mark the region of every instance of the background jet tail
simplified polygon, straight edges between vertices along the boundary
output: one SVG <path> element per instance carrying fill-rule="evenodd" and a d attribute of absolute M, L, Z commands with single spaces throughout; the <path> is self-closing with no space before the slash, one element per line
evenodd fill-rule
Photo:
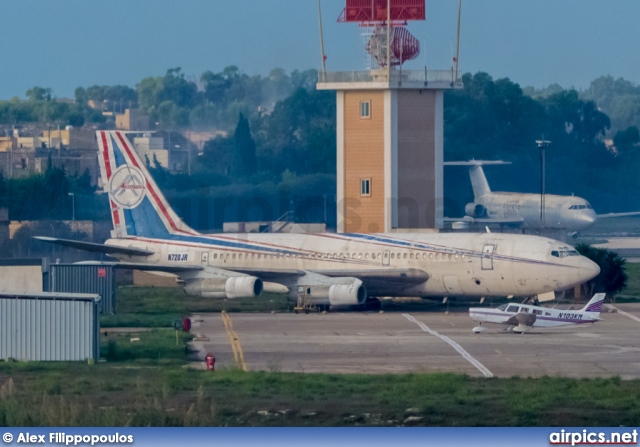
<path fill-rule="evenodd" d="M 512 163 L 498 160 L 487 161 L 489 160 L 471 160 L 469 161 L 460 161 L 444 162 L 443 165 L 448 166 L 469 166 L 469 170 L 470 178 L 474 195 L 474 200 L 477 200 L 483 196 L 490 193 L 491 191 L 482 167 L 484 165 L 501 165 L 510 164 Z"/>
<path fill-rule="evenodd" d="M 605 293 L 596 293 L 588 303 L 580 310 L 583 312 L 594 318 L 599 318 L 599 314 L 601 313 L 604 299 L 606 295 Z"/>
<path fill-rule="evenodd" d="M 490 193 L 490 188 L 483 170 L 482 165 L 478 164 L 469 168 L 469 172 L 473 191 L 474 195 L 474 200 L 477 200 L 483 196 Z"/>
<path fill-rule="evenodd" d="M 111 237 L 120 238 L 131 236 L 158 238 L 167 238 L 172 235 L 189 234 L 193 235 L 199 234 L 187 226 L 177 215 L 168 203 L 124 132 L 112 131 L 96 131 L 99 150 L 99 160 L 103 189 L 109 196 L 109 201 L 114 230 Z"/>

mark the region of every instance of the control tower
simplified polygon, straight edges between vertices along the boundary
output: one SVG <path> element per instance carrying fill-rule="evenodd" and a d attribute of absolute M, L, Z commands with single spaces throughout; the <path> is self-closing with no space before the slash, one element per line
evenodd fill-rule
<path fill-rule="evenodd" d="M 331 72 L 321 70 L 317 86 L 318 90 L 336 90 L 337 96 L 337 232 L 389 232 L 440 228 L 442 223 L 443 169 L 443 92 L 447 89 L 463 88 L 456 69 L 440 70 L 402 70 L 403 63 L 420 55 L 420 42 L 405 28 L 409 20 L 425 20 L 425 0 L 346 0 L 346 6 L 337 21 L 346 23 L 357 22 L 365 32 L 365 49 L 370 66 L 363 71 Z"/>

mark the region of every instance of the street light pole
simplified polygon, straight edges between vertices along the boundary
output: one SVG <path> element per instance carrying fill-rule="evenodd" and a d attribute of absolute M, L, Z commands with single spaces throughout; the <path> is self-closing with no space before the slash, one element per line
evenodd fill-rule
<path fill-rule="evenodd" d="M 547 140 L 544 140 L 544 134 L 541 140 L 536 140 L 537 145 L 540 150 L 541 170 L 541 192 L 540 215 L 540 220 L 541 228 L 544 229 L 545 227 L 545 149 L 550 146 L 551 142 Z"/>
<path fill-rule="evenodd" d="M 68 193 L 68 195 L 72 197 L 72 221 L 75 221 L 75 197 L 74 193 Z"/>

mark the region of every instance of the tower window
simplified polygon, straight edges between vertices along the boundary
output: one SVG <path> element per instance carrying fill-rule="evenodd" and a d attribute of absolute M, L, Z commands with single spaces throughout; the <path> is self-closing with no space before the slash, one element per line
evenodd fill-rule
<path fill-rule="evenodd" d="M 361 179 L 361 196 L 369 196 L 371 195 L 371 191 L 370 187 L 371 179 L 367 178 L 368 179 Z"/>
<path fill-rule="evenodd" d="M 360 104 L 360 117 L 363 118 L 370 118 L 371 116 L 370 105 L 370 101 L 361 101 Z"/>

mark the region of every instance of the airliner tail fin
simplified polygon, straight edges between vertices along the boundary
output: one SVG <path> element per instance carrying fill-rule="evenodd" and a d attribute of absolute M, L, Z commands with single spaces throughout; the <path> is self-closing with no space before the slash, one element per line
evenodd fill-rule
<path fill-rule="evenodd" d="M 118 238 L 133 236 L 156 238 L 166 238 L 171 235 L 178 234 L 198 234 L 184 223 L 173 210 L 160 190 L 124 132 L 116 131 L 97 131 L 99 154 L 98 158 L 100 166 L 103 188 L 108 193 L 111 215 L 114 229 L 113 237 Z"/>

